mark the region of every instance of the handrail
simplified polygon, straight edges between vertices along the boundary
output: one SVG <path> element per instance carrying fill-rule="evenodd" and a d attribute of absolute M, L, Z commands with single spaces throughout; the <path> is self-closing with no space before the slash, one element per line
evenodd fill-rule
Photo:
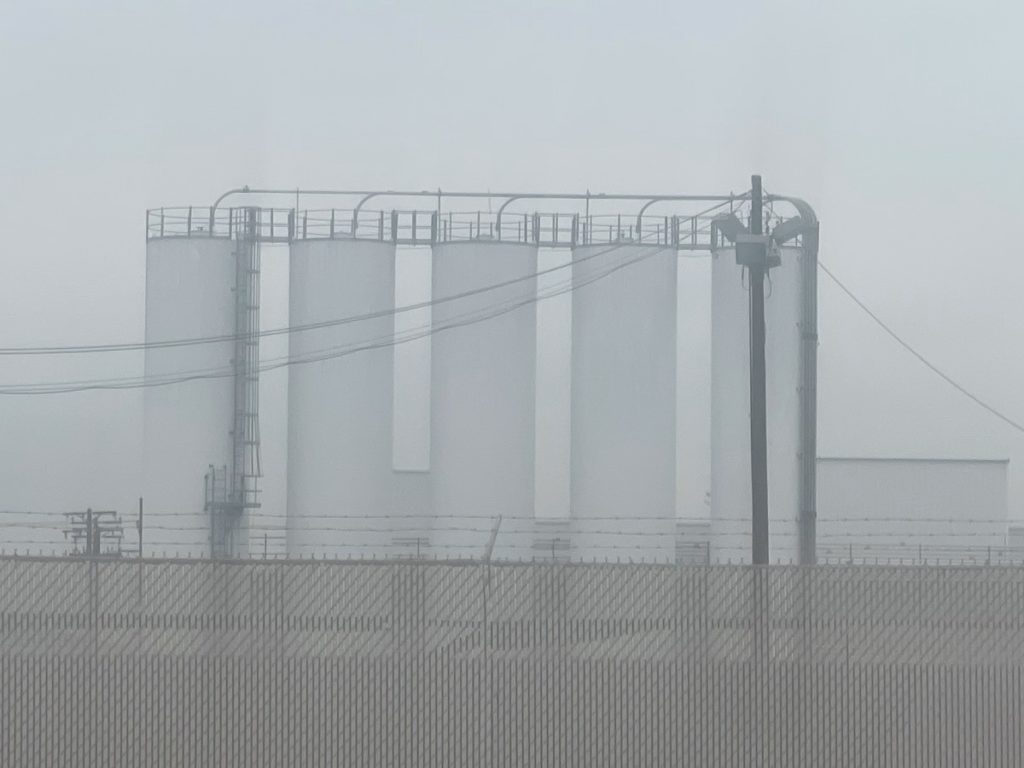
<path fill-rule="evenodd" d="M 500 192 L 425 190 L 347 190 L 343 189 L 256 187 L 246 185 L 226 190 L 217 197 L 210 209 L 210 217 L 214 217 L 219 206 L 227 198 L 234 195 L 268 195 L 359 196 L 353 210 L 353 233 L 358 227 L 358 215 L 363 206 L 371 199 L 382 196 L 405 197 L 428 197 L 437 200 L 437 208 L 440 213 L 442 199 L 448 198 L 479 199 L 504 198 L 498 208 L 495 223 L 496 236 L 500 239 L 503 217 L 506 210 L 513 202 L 525 200 L 586 200 L 588 212 L 591 201 L 623 200 L 644 201 L 637 215 L 638 225 L 647 209 L 653 204 L 661 202 L 690 202 L 733 203 L 749 199 L 750 193 L 719 195 L 661 194 L 546 192 Z M 766 202 L 781 201 L 790 203 L 807 224 L 817 223 L 817 218 L 811 206 L 799 198 L 782 195 L 767 195 Z"/>
<path fill-rule="evenodd" d="M 523 199 L 574 200 L 644 200 L 657 199 L 661 200 L 718 202 L 743 199 L 736 195 L 677 195 L 561 192 L 557 193 L 527 192 L 498 192 L 426 190 L 363 190 L 280 188 L 259 188 L 243 186 L 226 190 L 214 202 L 212 207 L 215 211 L 226 198 L 237 194 L 340 196 L 359 196 L 368 199 L 378 196 L 413 197 L 429 197 L 440 201 L 445 198 L 486 199 L 505 198 L 499 212 L 511 202 Z"/>

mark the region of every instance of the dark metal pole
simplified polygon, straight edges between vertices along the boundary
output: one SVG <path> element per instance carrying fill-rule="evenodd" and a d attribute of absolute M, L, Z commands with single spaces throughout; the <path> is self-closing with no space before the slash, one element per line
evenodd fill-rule
<path fill-rule="evenodd" d="M 767 693 L 767 666 L 769 643 L 767 589 L 768 572 L 765 567 L 769 561 L 767 475 L 767 439 L 764 281 L 768 265 L 768 250 L 765 242 L 759 258 L 749 260 L 750 290 L 749 318 L 750 334 L 750 429 L 752 516 L 752 634 L 758 719 L 755 735 L 756 754 L 765 754 L 769 721 L 771 717 Z M 761 176 L 753 175 L 751 193 L 750 236 L 757 237 L 763 235 L 763 196 Z"/>
<path fill-rule="evenodd" d="M 143 501 L 143 497 L 139 497 L 138 516 L 137 529 L 138 527 L 139 549 L 138 562 L 137 585 L 137 605 L 140 611 L 139 620 L 141 629 L 141 609 L 143 602 Z"/>
<path fill-rule="evenodd" d="M 768 515 L 766 387 L 764 285 L 766 265 L 763 261 L 750 266 L 750 430 L 752 506 L 752 561 L 754 565 L 765 565 L 769 563 Z M 752 179 L 750 230 L 751 235 L 763 235 L 762 211 L 763 201 L 761 177 L 756 175 Z"/>
<path fill-rule="evenodd" d="M 86 514 L 86 552 L 87 556 L 92 557 L 94 554 L 94 535 L 93 516 L 91 508 L 88 508 Z"/>
<path fill-rule="evenodd" d="M 216 488 L 215 467 L 211 463 L 209 470 L 204 479 L 210 516 L 210 559 L 213 560 L 216 556 L 216 525 L 217 521 L 215 492 Z"/>

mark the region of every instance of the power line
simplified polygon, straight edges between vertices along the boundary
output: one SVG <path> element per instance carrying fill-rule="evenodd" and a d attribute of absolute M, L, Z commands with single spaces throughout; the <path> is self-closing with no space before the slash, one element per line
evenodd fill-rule
<path fill-rule="evenodd" d="M 467 313 L 456 316 L 453 321 L 443 325 L 432 323 L 411 330 L 404 335 L 392 334 L 362 342 L 316 351 L 305 356 L 278 358 L 262 363 L 259 371 L 264 372 L 296 364 L 319 362 L 361 352 L 388 347 L 424 338 L 439 332 L 480 322 L 512 311 L 526 305 L 567 293 L 596 281 L 622 268 L 667 250 L 662 248 L 656 251 L 616 265 L 584 281 L 563 281 L 560 289 L 540 294 L 535 294 L 509 305 L 497 305 L 481 314 Z M 185 372 L 159 377 L 64 382 L 49 384 L 13 386 L 0 390 L 0 394 L 52 394 L 103 389 L 132 389 L 175 384 L 191 381 L 231 377 L 235 373 L 230 367 Z"/>
<path fill-rule="evenodd" d="M 641 241 L 634 243 L 626 242 L 618 243 L 606 249 L 580 257 L 568 262 L 504 281 L 426 301 L 318 322 L 267 329 L 241 337 L 236 334 L 227 334 L 167 340 L 86 345 L 71 345 L 24 347 L 0 347 L 0 356 L 33 356 L 125 352 L 234 342 L 241 338 L 266 338 L 334 327 L 428 309 L 451 302 L 487 293 L 545 276 L 603 256 L 629 245 L 649 245 Z"/>
<path fill-rule="evenodd" d="M 964 387 L 926 358 L 899 335 L 882 320 L 819 260 L 818 265 L 821 270 L 861 309 L 887 334 L 892 338 L 902 347 L 930 370 L 959 392 L 1002 421 L 1018 431 L 1024 433 L 1024 425 L 1006 415 Z"/>
<path fill-rule="evenodd" d="M 628 245 L 645 245 L 642 234 L 637 242 L 621 242 L 601 251 L 575 259 L 570 262 L 504 281 L 425 302 L 320 322 L 264 330 L 252 335 L 261 338 L 320 329 L 425 309 L 448 302 L 496 290 L 543 276 L 596 258 Z M 216 343 L 233 342 L 239 339 L 237 333 L 149 342 L 128 342 L 88 345 L 62 345 L 27 347 L 0 347 L 0 356 L 83 354 L 102 352 L 123 352 Z M 720 202 L 694 214 L 695 219 L 713 212 L 725 206 L 727 202 Z M 711 226 L 710 222 L 696 229 L 697 233 L 706 233 Z"/>
<path fill-rule="evenodd" d="M 443 325 L 421 326 L 405 333 L 316 352 L 308 356 L 275 359 L 261 366 L 259 371 L 264 372 L 294 365 L 330 360 L 361 352 L 393 346 L 421 339 L 442 331 L 474 324 L 515 310 L 525 305 L 568 293 L 643 259 L 664 252 L 668 248 L 661 248 L 640 258 L 628 261 L 578 284 L 570 283 L 565 287 L 477 315 L 468 313 L 460 320 Z M 332 327 L 420 310 L 525 282 L 610 253 L 630 244 L 622 243 L 575 260 L 520 277 L 420 303 L 315 323 L 264 330 L 253 335 L 267 337 Z M 58 394 L 95 390 L 148 388 L 232 376 L 233 370 L 225 368 L 184 372 L 162 377 L 72 381 L 0 386 L 0 395 Z M 1017 431 L 1024 433 L 1024 426 L 967 389 L 925 357 L 891 328 L 825 265 L 819 260 L 819 268 L 863 311 L 888 335 L 921 363 L 964 396 Z M 0 348 L 0 355 L 45 355 L 127 351 L 228 342 L 237 339 L 236 334 L 152 342 L 74 346 Z"/>
<path fill-rule="evenodd" d="M 320 350 L 297 357 L 277 358 L 260 365 L 260 373 L 294 365 L 331 360 L 362 352 L 390 347 L 428 337 L 441 332 L 474 324 L 506 314 L 527 305 L 575 291 L 622 269 L 670 250 L 670 246 L 650 250 L 635 258 L 624 261 L 582 280 L 571 278 L 555 290 L 539 293 L 533 293 L 524 299 L 508 304 L 485 309 L 483 313 L 466 313 L 445 324 L 428 324 L 403 334 L 394 334 L 348 345 Z M 27 395 L 60 394 L 83 391 L 137 389 L 178 384 L 192 381 L 225 378 L 235 375 L 229 367 L 176 373 L 160 377 L 137 377 L 117 379 L 72 381 L 11 385 L 0 387 L 0 395 Z M 629 244 L 623 243 L 583 258 L 589 259 L 610 253 Z"/>

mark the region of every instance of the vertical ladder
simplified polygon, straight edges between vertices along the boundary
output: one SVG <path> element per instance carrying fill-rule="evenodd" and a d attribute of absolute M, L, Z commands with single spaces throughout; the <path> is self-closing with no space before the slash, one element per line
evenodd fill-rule
<path fill-rule="evenodd" d="M 260 208 L 251 207 L 232 211 L 232 218 L 236 217 L 234 258 L 235 264 L 234 300 L 235 304 L 235 329 L 232 356 L 233 384 L 232 454 L 230 467 L 218 473 L 212 467 L 207 477 L 207 506 L 211 516 L 211 557 L 220 557 L 246 553 L 234 552 L 234 541 L 244 542 L 244 537 L 234 535 L 242 529 L 245 511 L 260 507 L 259 479 L 262 475 L 260 447 L 259 406 Z"/>
<path fill-rule="evenodd" d="M 236 242 L 235 259 L 236 265 L 235 298 L 236 314 L 233 362 L 234 376 L 234 407 L 232 473 L 229 500 L 240 510 L 260 507 L 258 481 L 262 474 L 260 448 L 259 410 L 260 240 L 260 208 L 248 208 L 243 210 L 244 222 Z"/>

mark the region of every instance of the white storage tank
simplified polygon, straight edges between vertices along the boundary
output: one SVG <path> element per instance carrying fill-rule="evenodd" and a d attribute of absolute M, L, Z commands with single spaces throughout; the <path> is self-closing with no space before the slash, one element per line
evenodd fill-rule
<path fill-rule="evenodd" d="M 711 352 L 711 258 L 709 254 L 695 254 L 683 252 L 678 258 L 677 301 L 677 437 L 677 509 L 681 519 L 689 521 L 707 521 L 710 513 L 711 452 L 710 448 Z"/>
<path fill-rule="evenodd" d="M 673 246 L 620 243 L 576 247 L 573 256 L 571 428 L 571 515 L 573 519 L 572 551 L 577 558 L 614 558 L 624 546 L 630 556 L 666 560 L 673 556 L 676 501 L 676 404 L 677 256 Z"/>
<path fill-rule="evenodd" d="M 712 558 L 718 560 L 751 561 L 751 489 L 749 380 L 749 285 L 731 247 L 713 253 L 712 278 L 712 317 L 711 472 Z M 770 561 L 796 561 L 798 552 L 800 434 L 799 430 L 800 388 L 801 248 L 784 248 L 780 250 L 781 265 L 772 269 L 765 283 L 766 355 L 767 378 L 766 389 L 767 415 Z"/>
<path fill-rule="evenodd" d="M 530 553 L 513 551 L 524 541 L 534 514 L 536 320 L 536 290 L 537 248 L 533 245 L 481 240 L 437 244 L 433 249 L 432 286 L 433 305 L 431 359 L 431 470 L 433 505 L 437 528 L 430 542 L 433 554 L 442 557 L 481 557 L 485 552 L 492 522 L 502 516 L 502 550 L 493 554 L 503 557 L 526 556 Z M 444 302 L 445 298 L 506 282 L 504 287 Z M 500 308 L 509 310 L 478 323 L 469 322 Z"/>
<path fill-rule="evenodd" d="M 219 472 L 232 466 L 232 437 L 234 398 L 231 337 L 235 332 L 234 284 L 236 279 L 234 242 L 226 236 L 211 237 L 207 231 L 156 238 L 147 240 L 145 334 L 146 345 L 172 340 L 228 337 L 229 341 L 167 347 L 146 347 L 144 367 L 148 384 L 184 376 L 217 376 L 161 386 L 147 386 L 144 397 L 144 489 L 146 529 L 146 553 L 175 553 L 207 556 L 210 550 L 210 519 L 205 511 L 205 477 L 211 464 Z"/>
<path fill-rule="evenodd" d="M 294 327 L 327 322 L 326 328 L 291 333 L 289 355 L 292 360 L 327 356 L 323 360 L 290 366 L 288 377 L 288 549 L 290 556 L 382 557 L 394 543 L 385 519 L 391 512 L 395 487 L 392 468 L 393 348 L 387 344 L 394 329 L 395 247 L 391 242 L 347 238 L 295 239 L 290 246 L 289 326 Z M 376 315 L 356 322 L 338 323 L 332 321 L 364 315 Z"/>

